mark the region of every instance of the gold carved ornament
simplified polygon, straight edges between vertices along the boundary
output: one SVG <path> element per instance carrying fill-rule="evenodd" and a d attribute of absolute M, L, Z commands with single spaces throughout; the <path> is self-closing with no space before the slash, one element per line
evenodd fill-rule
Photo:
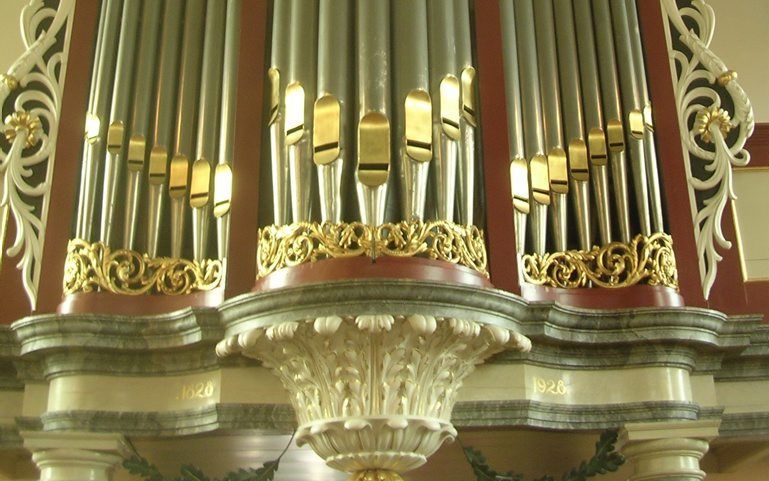
<path fill-rule="evenodd" d="M 91 243 L 78 239 L 72 239 L 68 245 L 63 286 L 65 294 L 84 292 L 104 291 L 126 295 L 158 294 L 167 295 L 183 295 L 198 291 L 209 291 L 221 285 L 223 274 L 223 268 L 221 260 L 209 260 L 197 261 L 164 257 L 153 258 L 135 251 L 124 249 L 113 250 L 101 242 Z"/>
<path fill-rule="evenodd" d="M 586 251 L 576 250 L 543 254 L 527 254 L 523 256 L 524 279 L 531 284 L 563 288 L 576 288 L 594 286 L 608 288 L 621 288 L 639 284 L 670 287 L 678 290 L 678 277 L 671 236 L 664 233 L 655 233 L 650 236 L 638 235 L 628 244 L 615 242 Z"/>
<path fill-rule="evenodd" d="M 358 222 L 344 223 L 296 223 L 280 226 L 272 225 L 260 229 L 257 253 L 258 273 L 257 277 L 261 278 L 277 270 L 323 259 L 367 256 L 374 259 L 380 256 L 405 257 L 421 257 L 441 260 L 468 267 L 488 277 L 486 249 L 483 232 L 475 226 L 466 226 L 444 221 L 404 221 L 396 223 L 388 223 L 375 227 Z"/>

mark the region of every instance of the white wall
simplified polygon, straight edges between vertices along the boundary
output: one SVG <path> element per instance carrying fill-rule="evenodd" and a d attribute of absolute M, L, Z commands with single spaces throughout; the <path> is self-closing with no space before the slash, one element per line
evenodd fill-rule
<path fill-rule="evenodd" d="M 745 89 L 753 104 L 757 122 L 769 122 L 769 0 L 707 0 L 716 13 L 715 32 L 711 48 L 726 64 L 728 68 L 737 71 L 740 83 Z"/>
<path fill-rule="evenodd" d="M 0 0 L 0 73 L 4 73 L 16 59 L 20 56 L 23 51 L 23 44 L 19 25 L 20 14 L 23 6 L 27 4 L 29 0 Z"/>

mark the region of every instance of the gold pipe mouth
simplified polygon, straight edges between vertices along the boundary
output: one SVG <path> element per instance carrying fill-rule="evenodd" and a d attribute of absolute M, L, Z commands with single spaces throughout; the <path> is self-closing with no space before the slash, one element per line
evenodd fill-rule
<path fill-rule="evenodd" d="M 280 269 L 326 259 L 358 257 L 366 256 L 373 259 L 381 256 L 402 257 L 418 257 L 444 261 L 470 268 L 488 278 L 486 246 L 483 231 L 476 226 L 455 224 L 447 221 L 428 221 L 411 220 L 374 226 L 359 222 L 341 223 L 326 222 L 322 223 L 299 222 L 280 226 L 272 225 L 260 229 L 257 251 L 258 280 Z"/>
<path fill-rule="evenodd" d="M 403 477 L 395 471 L 380 469 L 368 469 L 366 470 L 358 471 L 351 474 L 347 481 L 404 481 Z"/>

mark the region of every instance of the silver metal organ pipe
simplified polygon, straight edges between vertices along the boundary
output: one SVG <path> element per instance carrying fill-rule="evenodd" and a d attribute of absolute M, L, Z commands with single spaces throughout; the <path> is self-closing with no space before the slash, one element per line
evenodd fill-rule
<path fill-rule="evenodd" d="M 513 0 L 501 0 L 500 5 L 503 45 L 503 62 L 505 82 L 505 93 L 507 110 L 510 174 L 511 190 L 514 213 L 516 248 L 518 255 L 522 255 L 525 251 L 526 229 L 526 222 L 530 209 L 528 173 L 524 147 L 520 81 L 518 66 L 519 66 L 515 24 L 515 10 Z"/>
<path fill-rule="evenodd" d="M 598 220 L 599 235 L 601 244 L 606 245 L 612 241 L 608 180 L 607 151 L 605 133 L 603 129 L 603 117 L 601 97 L 601 84 L 599 80 L 590 0 L 574 0 L 574 14 L 577 38 L 578 54 L 580 65 L 580 77 L 582 89 L 583 110 L 585 118 L 592 182 Z"/>
<path fill-rule="evenodd" d="M 597 48 L 599 53 L 598 60 L 604 111 L 606 122 L 607 143 L 609 150 L 609 156 L 613 189 L 619 229 L 619 237 L 622 242 L 630 242 L 630 218 L 628 202 L 628 188 L 626 150 L 620 92 L 617 74 L 617 69 L 613 35 L 608 0 L 595 0 L 593 12 Z"/>
<path fill-rule="evenodd" d="M 627 19 L 633 59 L 637 80 L 642 98 L 644 125 L 644 138 L 647 178 L 651 207 L 651 219 L 654 232 L 664 232 L 664 219 L 662 206 L 661 187 L 658 169 L 658 164 L 651 117 L 651 108 L 641 36 L 637 10 L 637 2 L 633 0 L 625 0 L 625 6 L 627 13 Z"/>
<path fill-rule="evenodd" d="M 459 222 L 468 225 L 473 224 L 476 159 L 477 113 L 476 101 L 477 97 L 477 82 L 476 73 L 473 63 L 471 42 L 470 7 L 468 0 L 454 0 L 456 28 L 455 40 L 457 53 L 457 66 L 460 78 L 461 89 L 460 150 L 457 189 Z"/>
<path fill-rule="evenodd" d="M 291 199 L 291 208 L 294 222 L 305 222 L 310 220 L 311 212 L 312 150 L 313 110 L 316 86 L 317 34 L 317 20 L 318 4 L 317 0 L 292 0 L 290 18 L 290 50 L 288 62 L 286 101 L 286 121 L 285 130 L 288 147 L 288 157 Z"/>
<path fill-rule="evenodd" d="M 288 68 L 288 46 L 290 41 L 291 1 L 273 1 L 272 35 L 271 44 L 271 67 L 268 73 L 271 92 L 270 97 L 270 110 L 268 123 L 269 127 L 273 207 L 273 222 L 277 225 L 283 225 L 289 223 L 289 197 L 288 193 L 289 177 L 287 154 L 287 148 L 285 140 L 285 98 Z"/>
<path fill-rule="evenodd" d="M 590 204 L 588 158 L 584 127 L 584 120 L 581 99 L 582 86 L 580 81 L 573 7 L 571 0 L 554 0 L 555 16 L 558 22 L 556 34 L 560 79 L 561 96 L 563 104 L 564 124 L 568 152 L 571 195 L 575 208 L 577 228 L 580 250 L 590 250 L 592 243 Z"/>
<path fill-rule="evenodd" d="M 232 173 L 236 106 L 237 98 L 237 65 L 239 52 L 241 12 L 242 8 L 241 0 L 227 0 L 222 76 L 221 114 L 219 125 L 219 137 L 217 165 L 214 176 L 214 203 L 213 212 L 216 219 L 217 241 L 217 254 L 219 259 L 226 259 L 229 245 L 229 214 L 231 205 L 232 187 Z"/>
<path fill-rule="evenodd" d="M 212 163 L 216 153 L 222 74 L 222 58 L 224 38 L 223 34 L 226 4 L 218 0 L 208 0 L 206 8 L 205 27 L 200 89 L 195 163 L 192 170 L 190 194 L 190 205 L 193 209 L 192 223 L 193 227 L 193 246 L 194 258 L 200 261 L 206 257 L 209 231 Z"/>
<path fill-rule="evenodd" d="M 185 4 L 183 38 L 179 71 L 173 156 L 169 170 L 168 190 L 170 201 L 171 233 L 171 256 L 175 258 L 181 257 L 185 239 L 186 199 L 189 192 L 189 179 L 190 161 L 194 153 L 195 121 L 197 110 L 197 102 L 200 83 L 200 67 L 202 59 L 202 43 L 205 13 L 205 0 L 188 0 Z"/>
<path fill-rule="evenodd" d="M 519 59 L 519 69 L 521 84 L 522 105 L 524 125 L 524 144 L 526 156 L 529 160 L 530 188 L 534 202 L 532 211 L 533 247 L 536 253 L 542 254 L 546 251 L 547 231 L 547 210 L 550 200 L 549 175 L 545 150 L 541 100 L 539 89 L 539 76 L 533 6 L 533 0 L 515 0 L 515 20 Z"/>
<path fill-rule="evenodd" d="M 567 158 L 564 148 L 560 92 L 553 5 L 552 0 L 539 0 L 534 3 L 535 23 L 538 59 L 540 71 L 540 89 L 543 107 L 543 117 L 552 212 L 553 237 L 555 250 L 561 252 L 567 250 L 567 216 L 568 212 L 567 197 L 569 187 Z"/>
<path fill-rule="evenodd" d="M 643 138 L 644 136 L 643 103 L 632 51 L 626 6 L 624 2 L 613 2 L 611 9 L 611 16 L 613 27 L 622 97 L 622 102 L 625 114 L 625 137 L 628 148 L 633 176 L 633 186 L 635 195 L 637 215 L 639 220 L 640 230 L 644 235 L 651 235 L 651 230 L 648 195 L 648 186 L 646 176 L 646 164 Z"/>
<path fill-rule="evenodd" d="M 361 218 L 364 223 L 371 225 L 383 224 L 390 162 L 390 102 L 391 98 L 389 81 L 390 75 L 390 4 L 389 0 L 380 0 L 375 2 L 363 1 L 358 3 L 357 20 L 359 121 L 358 126 L 358 159 L 357 184 Z"/>
<path fill-rule="evenodd" d="M 125 137 L 132 90 L 134 59 L 137 42 L 137 33 L 141 8 L 141 0 L 126 0 L 123 6 L 116 69 L 114 80 L 112 102 L 107 138 L 107 159 L 105 165 L 99 241 L 110 245 L 115 217 L 115 208 L 118 198 L 118 186 L 123 166 Z"/>
<path fill-rule="evenodd" d="M 460 85 L 456 75 L 457 63 L 455 39 L 454 3 L 443 0 L 428 0 L 428 18 L 431 96 L 433 100 L 433 136 L 434 156 L 432 169 L 435 175 L 437 218 L 441 220 L 453 221 L 457 166 L 459 154 L 460 124 Z"/>
<path fill-rule="evenodd" d="M 113 83 L 122 5 L 122 0 L 105 0 L 102 5 L 90 90 L 86 129 L 86 141 L 81 176 L 77 218 L 76 223 L 76 238 L 91 240 L 92 232 L 97 179 L 105 152 L 110 102 L 111 88 Z"/>
<path fill-rule="evenodd" d="M 319 9 L 317 98 L 314 108 L 313 137 L 313 159 L 316 165 L 319 186 L 321 218 L 324 222 L 328 221 L 338 223 L 342 221 L 342 175 L 346 162 L 350 162 L 347 134 L 349 130 L 349 121 L 351 110 L 350 99 L 349 56 L 351 35 L 350 22 L 352 10 L 351 0 L 320 0 Z"/>
<path fill-rule="evenodd" d="M 165 192 L 168 182 L 167 175 L 174 125 L 174 121 L 181 36 L 180 37 L 184 6 L 181 2 L 165 2 L 163 17 L 163 24 L 155 92 L 154 140 L 149 159 L 148 176 L 149 192 L 147 205 L 146 250 L 150 257 L 157 257 L 159 237 Z"/>
<path fill-rule="evenodd" d="M 429 94 L 430 87 L 427 28 L 427 5 L 425 0 L 393 0 L 393 34 L 395 39 L 393 65 L 395 101 L 394 106 L 395 145 L 397 145 L 397 157 L 400 163 L 400 183 L 402 215 L 405 220 L 424 220 L 429 164 L 433 154 L 432 133 L 432 100 Z"/>
<path fill-rule="evenodd" d="M 123 235 L 123 247 L 131 250 L 135 249 L 136 233 L 142 189 L 142 180 L 149 141 L 151 108 L 154 91 L 153 87 L 161 19 L 161 2 L 145 2 L 142 13 L 138 55 L 136 61 L 131 132 L 128 145 L 127 163 L 126 196 Z"/>

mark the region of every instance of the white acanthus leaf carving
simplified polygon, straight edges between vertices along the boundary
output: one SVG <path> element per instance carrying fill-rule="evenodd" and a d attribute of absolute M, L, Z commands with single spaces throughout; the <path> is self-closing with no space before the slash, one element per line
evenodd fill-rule
<path fill-rule="evenodd" d="M 42 0 L 30 0 L 21 13 L 21 25 L 25 51 L 0 78 L 0 131 L 11 141 L 8 150 L 0 148 L 0 268 L 3 255 L 14 257 L 21 255 L 16 267 L 22 272 L 22 282 L 33 311 L 36 306 L 51 182 L 66 64 L 69 29 L 74 8 L 75 0 L 60 0 L 57 8 L 47 7 Z M 9 215 L 13 218 L 17 230 L 14 240 L 3 252 Z"/>
<path fill-rule="evenodd" d="M 736 79 L 736 75 L 709 49 L 714 31 L 715 17 L 712 7 L 701 0 L 693 0 L 690 7 L 679 8 L 675 0 L 661 0 L 669 21 L 671 31 L 690 52 L 679 51 L 670 43 L 671 66 L 674 77 L 676 97 L 682 141 L 689 158 L 685 165 L 687 174 L 703 294 L 707 300 L 717 275 L 717 263 L 723 258 L 716 249 L 716 244 L 723 249 L 731 249 L 731 243 L 724 235 L 722 227 L 723 212 L 729 199 L 736 199 L 732 182 L 732 166 L 745 166 L 751 157 L 744 147 L 754 128 L 753 110 L 745 92 Z M 731 100 L 734 112 L 730 115 L 722 109 L 722 98 L 713 86 L 717 83 L 721 84 Z M 692 174 L 692 163 L 701 162 L 707 177 L 699 178 Z M 696 29 L 687 28 L 686 17 L 696 25 Z M 697 192 L 704 197 L 701 207 L 697 203 Z M 727 135 L 736 128 L 736 135 Z"/>
<path fill-rule="evenodd" d="M 249 335 L 256 341 L 247 347 L 244 342 L 220 341 L 216 352 L 221 356 L 238 353 L 258 359 L 277 374 L 287 390 L 298 420 L 297 443 L 310 445 L 333 468 L 351 472 L 374 468 L 388 469 L 401 472 L 418 467 L 445 441 L 455 438 L 457 432 L 450 423 L 451 413 L 463 380 L 488 357 L 505 349 L 528 350 L 532 346 L 527 338 L 509 329 L 461 319 L 418 315 L 396 316 L 385 314 L 338 317 L 320 317 L 307 322 L 283 322 L 242 332 L 238 337 Z M 293 335 L 277 337 L 275 333 L 289 330 Z M 265 331 L 265 335 L 250 335 L 250 331 Z"/>

